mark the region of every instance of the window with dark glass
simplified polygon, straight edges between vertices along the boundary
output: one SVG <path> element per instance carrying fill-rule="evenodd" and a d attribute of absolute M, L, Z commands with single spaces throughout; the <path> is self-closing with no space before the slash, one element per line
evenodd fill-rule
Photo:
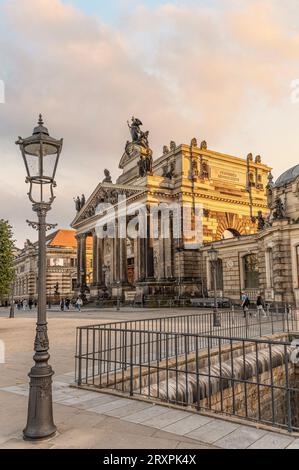
<path fill-rule="evenodd" d="M 249 254 L 244 257 L 244 282 L 245 288 L 258 288 L 259 286 L 259 280 L 258 263 L 257 256 L 254 254 Z"/>
<path fill-rule="evenodd" d="M 215 269 L 216 267 L 216 289 L 219 290 L 223 290 L 223 268 L 222 261 L 221 259 L 217 259 Z M 212 287 L 212 291 L 214 288 L 214 279 L 212 265 L 211 268 L 212 278 L 211 276 L 212 281 L 211 285 Z"/>

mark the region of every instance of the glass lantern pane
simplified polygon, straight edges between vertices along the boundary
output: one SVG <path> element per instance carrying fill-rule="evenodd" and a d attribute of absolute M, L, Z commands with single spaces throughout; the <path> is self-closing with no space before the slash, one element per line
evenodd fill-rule
<path fill-rule="evenodd" d="M 25 156 L 29 172 L 30 176 L 31 177 L 35 177 L 40 175 L 39 161 L 39 157 L 32 155 L 25 154 L 27 155 Z"/>
<path fill-rule="evenodd" d="M 40 152 L 40 143 L 33 143 L 25 146 L 25 150 L 26 154 L 35 155 L 33 156 L 38 156 Z"/>
<path fill-rule="evenodd" d="M 49 155 L 53 155 L 57 153 L 57 149 L 54 145 L 48 144 L 43 144 L 43 152 L 44 156 Z"/>
<path fill-rule="evenodd" d="M 43 161 L 43 176 L 50 177 L 48 178 L 53 178 L 53 174 L 56 162 L 57 156 L 56 152 L 55 154 L 49 155 L 44 156 Z"/>

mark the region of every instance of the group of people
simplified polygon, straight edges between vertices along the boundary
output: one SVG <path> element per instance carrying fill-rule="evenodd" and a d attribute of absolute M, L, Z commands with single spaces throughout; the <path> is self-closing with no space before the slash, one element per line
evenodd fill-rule
<path fill-rule="evenodd" d="M 61 311 L 70 310 L 70 307 L 72 303 L 70 299 L 68 298 L 62 298 L 60 302 L 60 307 Z M 81 297 L 77 297 L 76 301 L 74 303 L 75 308 L 77 311 L 81 311 L 81 308 L 83 304 L 83 301 Z"/>
<path fill-rule="evenodd" d="M 27 310 L 28 307 L 30 311 L 31 309 L 32 311 L 33 305 L 36 309 L 37 305 L 37 301 L 30 298 L 27 302 L 27 299 L 19 300 L 16 303 L 18 311 L 19 310 Z"/>
<path fill-rule="evenodd" d="M 247 293 L 243 293 L 242 296 L 241 305 L 243 310 L 244 318 L 246 317 L 248 311 L 250 316 L 252 316 L 252 310 L 249 310 L 251 305 L 251 303 L 249 297 Z M 257 297 L 255 304 L 256 304 L 256 309 L 259 316 L 263 315 L 265 318 L 267 315 L 265 308 L 265 303 L 260 293 Z M 255 312 L 253 316 L 256 316 Z"/>

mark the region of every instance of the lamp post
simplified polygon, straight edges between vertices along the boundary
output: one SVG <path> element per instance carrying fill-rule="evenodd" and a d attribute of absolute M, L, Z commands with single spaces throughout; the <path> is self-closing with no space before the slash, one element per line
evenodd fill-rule
<path fill-rule="evenodd" d="M 210 259 L 212 270 L 213 275 L 214 293 L 214 297 L 213 318 L 213 326 L 216 327 L 221 326 L 221 325 L 220 319 L 218 314 L 217 295 L 217 288 L 216 281 L 217 283 L 216 272 L 216 268 L 218 257 L 218 250 L 217 250 L 212 246 L 208 251 L 209 261 Z"/>
<path fill-rule="evenodd" d="M 49 291 L 48 304 L 48 308 L 51 309 L 51 287 L 49 287 Z"/>
<path fill-rule="evenodd" d="M 37 127 L 33 130 L 33 135 L 24 139 L 20 137 L 16 143 L 20 148 L 27 173 L 26 182 L 30 184 L 28 195 L 31 202 L 33 211 L 37 213 L 38 221 L 34 222 L 27 221 L 30 226 L 38 230 L 38 302 L 36 332 L 34 347 L 35 353 L 33 357 L 35 364 L 29 373 L 30 383 L 27 424 L 23 432 L 24 438 L 31 439 L 39 439 L 48 437 L 56 433 L 56 427 L 53 420 L 52 391 L 52 377 L 54 373 L 48 362 L 50 356 L 48 352 L 49 344 L 47 329 L 46 302 L 46 231 L 55 227 L 55 225 L 46 223 L 46 216 L 55 198 L 52 188 L 56 187 L 55 176 L 58 163 L 64 140 L 57 140 L 51 137 L 40 115 Z"/>

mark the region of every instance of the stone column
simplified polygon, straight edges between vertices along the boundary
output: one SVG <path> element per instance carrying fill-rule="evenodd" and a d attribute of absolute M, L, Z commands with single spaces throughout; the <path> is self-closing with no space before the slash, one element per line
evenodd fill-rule
<path fill-rule="evenodd" d="M 93 277 L 92 286 L 95 287 L 99 286 L 98 285 L 98 240 L 97 235 L 95 229 L 92 234 L 93 236 L 93 250 L 92 259 Z"/>
<path fill-rule="evenodd" d="M 81 265 L 80 278 L 81 282 L 80 283 L 80 287 L 83 288 L 86 286 L 86 244 L 87 234 L 83 234 L 81 240 Z"/>
<path fill-rule="evenodd" d="M 97 238 L 97 279 L 98 287 L 104 287 L 105 283 L 104 274 L 102 269 L 104 264 L 104 239 L 100 238 Z"/>
<path fill-rule="evenodd" d="M 138 276 L 138 280 L 140 281 L 144 281 L 146 276 L 145 269 L 145 242 L 146 238 L 140 238 L 138 237 L 136 241 L 137 245 L 137 257 L 136 261 Z"/>
<path fill-rule="evenodd" d="M 81 235 L 77 235 L 76 237 L 77 243 L 77 288 L 80 288 L 81 286 L 81 261 L 82 241 L 82 237 Z"/>
<path fill-rule="evenodd" d="M 118 222 L 116 219 L 115 226 L 115 235 L 113 241 L 113 280 L 115 283 L 120 281 L 120 240 L 118 236 Z"/>
<path fill-rule="evenodd" d="M 146 265 L 145 266 L 145 275 L 146 279 L 149 279 L 154 277 L 154 270 L 153 249 L 153 240 L 151 230 L 151 216 L 149 212 L 147 215 L 147 236 L 144 240 L 144 252 Z"/>
<path fill-rule="evenodd" d="M 127 263 L 127 242 L 126 238 L 121 238 L 119 239 L 120 257 L 120 280 L 122 284 L 127 284 L 128 282 Z"/>

